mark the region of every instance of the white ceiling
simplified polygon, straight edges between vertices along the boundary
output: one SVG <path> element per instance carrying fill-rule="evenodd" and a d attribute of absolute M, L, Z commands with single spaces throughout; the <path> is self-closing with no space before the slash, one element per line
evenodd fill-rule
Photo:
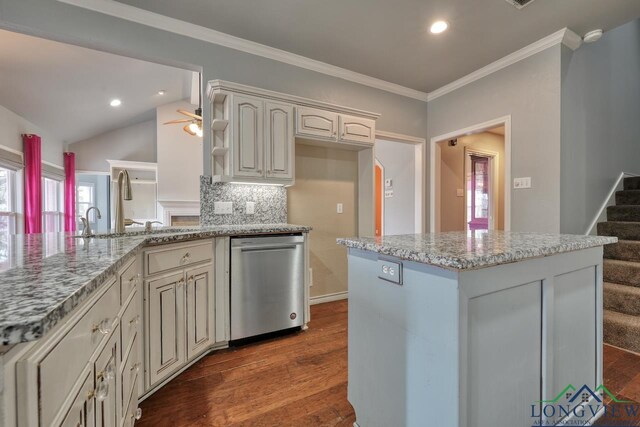
<path fill-rule="evenodd" d="M 291 0 L 246 0 L 236 1 L 214 0 L 118 0 L 123 3 L 220 31 L 229 34 L 425 92 L 430 92 L 565 27 L 569 28 L 581 35 L 595 28 L 607 30 L 640 17 L 640 0 L 537 0 L 520 10 L 503 0 L 334 0 L 311 1 Z M 446 19 L 450 24 L 450 30 L 440 35 L 431 35 L 427 28 L 436 19 Z"/>
<path fill-rule="evenodd" d="M 155 117 L 155 108 L 167 103 L 190 97 L 192 71 L 180 69 L 15 33 L 0 30 L 0 104 L 50 133 L 64 142 L 73 143 L 115 129 Z M 108 104 L 112 98 L 122 99 L 122 105 L 116 109 Z M 156 93 L 163 88 L 167 95 L 161 96 Z"/>

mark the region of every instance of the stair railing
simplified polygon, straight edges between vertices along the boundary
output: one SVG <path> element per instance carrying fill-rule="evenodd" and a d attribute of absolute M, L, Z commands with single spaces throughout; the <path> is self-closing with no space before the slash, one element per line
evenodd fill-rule
<path fill-rule="evenodd" d="M 614 195 L 623 179 L 626 177 L 636 177 L 640 176 L 640 174 L 631 173 L 622 171 L 619 175 L 615 183 L 611 188 L 606 198 L 603 202 L 599 210 L 593 219 L 586 231 L 584 235 L 590 235 L 594 227 L 595 227 L 602 215 L 605 210 L 609 205 L 610 201 Z"/>

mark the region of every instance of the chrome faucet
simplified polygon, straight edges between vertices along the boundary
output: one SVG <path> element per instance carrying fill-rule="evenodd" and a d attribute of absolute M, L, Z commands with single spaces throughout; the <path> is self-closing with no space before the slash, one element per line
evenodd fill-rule
<path fill-rule="evenodd" d="M 97 219 L 101 219 L 101 215 L 100 211 L 97 207 L 93 206 L 91 207 L 90 207 L 86 210 L 85 217 L 81 217 L 81 219 L 83 226 L 82 236 L 84 237 L 88 237 L 93 236 L 93 232 L 91 229 L 89 218 L 89 214 L 92 209 L 96 210 Z"/>
<path fill-rule="evenodd" d="M 131 185 L 128 172 L 124 169 L 119 172 L 117 181 L 116 192 L 115 224 L 115 233 L 125 233 L 125 225 L 124 208 L 123 204 L 124 200 L 132 200 L 132 196 Z"/>
<path fill-rule="evenodd" d="M 151 232 L 153 229 L 153 224 L 162 224 L 162 222 L 158 221 L 146 221 L 145 226 L 145 231 L 147 232 Z"/>

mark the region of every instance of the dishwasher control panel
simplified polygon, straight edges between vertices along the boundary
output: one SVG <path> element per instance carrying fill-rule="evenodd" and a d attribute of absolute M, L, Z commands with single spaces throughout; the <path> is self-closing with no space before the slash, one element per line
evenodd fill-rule
<path fill-rule="evenodd" d="M 382 259 L 378 259 L 378 278 L 400 285 L 402 285 L 402 263 L 394 261 Z"/>

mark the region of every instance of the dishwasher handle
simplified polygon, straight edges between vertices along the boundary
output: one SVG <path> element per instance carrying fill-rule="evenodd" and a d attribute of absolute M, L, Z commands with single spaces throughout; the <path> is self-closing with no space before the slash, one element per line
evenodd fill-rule
<path fill-rule="evenodd" d="M 289 245 L 265 245 L 245 246 L 239 247 L 235 249 L 240 249 L 241 252 L 263 251 L 274 250 L 294 250 L 299 246 L 296 244 Z"/>

